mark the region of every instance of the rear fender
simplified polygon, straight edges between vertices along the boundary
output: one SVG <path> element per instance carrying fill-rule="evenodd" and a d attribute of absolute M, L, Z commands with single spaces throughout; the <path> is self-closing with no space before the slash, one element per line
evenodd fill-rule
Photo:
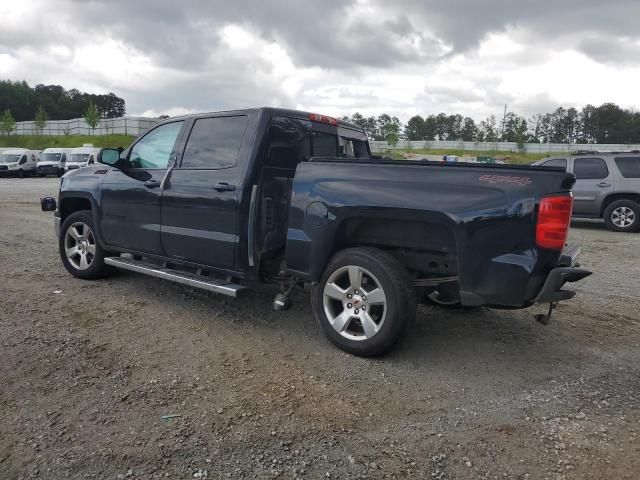
<path fill-rule="evenodd" d="M 444 255 L 456 256 L 455 223 L 444 214 L 434 212 L 377 208 L 360 208 L 352 207 L 336 213 L 321 204 L 317 205 L 311 204 L 298 229 L 290 222 L 287 238 L 286 260 L 289 270 L 302 278 L 312 281 L 319 280 L 331 256 L 339 250 L 356 246 L 372 246 L 384 249 L 426 250 L 440 253 Z"/>

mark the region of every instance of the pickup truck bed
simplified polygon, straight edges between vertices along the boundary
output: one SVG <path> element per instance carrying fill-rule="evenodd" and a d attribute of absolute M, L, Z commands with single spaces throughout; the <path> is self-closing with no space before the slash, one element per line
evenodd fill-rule
<path fill-rule="evenodd" d="M 422 257 L 423 262 L 406 261 L 415 276 L 459 276 L 461 302 L 465 305 L 485 305 L 519 307 L 530 305 L 540 290 L 551 269 L 557 266 L 562 252 L 535 249 L 536 207 L 540 198 L 546 195 L 569 192 L 574 179 L 561 169 L 526 166 L 461 164 L 414 161 L 324 159 L 302 162 L 296 171 L 293 188 L 286 254 L 287 266 L 302 277 L 314 280 L 319 279 L 328 258 L 346 235 L 349 243 L 397 249 L 398 254 L 414 259 Z M 311 205 L 322 213 L 321 217 L 308 214 Z"/>

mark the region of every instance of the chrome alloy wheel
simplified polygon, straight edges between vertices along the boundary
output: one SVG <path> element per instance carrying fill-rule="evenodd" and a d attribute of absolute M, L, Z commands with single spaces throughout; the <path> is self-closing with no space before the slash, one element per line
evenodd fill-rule
<path fill-rule="evenodd" d="M 611 214 L 611 219 L 612 223 L 618 227 L 623 228 L 627 228 L 631 226 L 636 220 L 636 216 L 634 212 L 631 208 L 624 206 L 620 206 L 614 210 Z"/>
<path fill-rule="evenodd" d="M 334 330 L 347 339 L 361 341 L 370 339 L 378 333 L 384 323 L 387 313 L 387 299 L 379 281 L 372 273 L 361 267 L 349 265 L 338 269 L 328 278 L 323 291 L 323 304 L 325 315 Z"/>
<path fill-rule="evenodd" d="M 70 264 L 77 270 L 85 270 L 89 268 L 93 262 L 96 254 L 96 241 L 93 233 L 89 226 L 81 222 L 77 222 L 70 225 L 65 234 L 64 246 L 66 256 Z"/>

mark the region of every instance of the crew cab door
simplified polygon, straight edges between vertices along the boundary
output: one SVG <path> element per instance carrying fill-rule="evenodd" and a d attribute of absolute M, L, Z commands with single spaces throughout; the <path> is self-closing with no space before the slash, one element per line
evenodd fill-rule
<path fill-rule="evenodd" d="M 103 240 L 109 245 L 137 252 L 163 255 L 160 237 L 162 183 L 171 162 L 176 161 L 179 142 L 184 128 L 184 120 L 160 125 L 144 135 L 125 153 L 126 165 L 122 170 L 112 169 L 106 175 L 102 184 L 101 195 L 101 218 L 100 227 Z"/>
<path fill-rule="evenodd" d="M 252 115 L 221 114 L 209 117 L 196 118 L 187 139 L 179 167 L 173 170 L 165 183 L 162 198 L 162 224 L 161 233 L 162 245 L 166 256 L 176 259 L 224 269 L 234 269 L 240 236 L 239 205 L 241 198 L 241 185 L 248 158 L 253 148 L 253 139 L 247 132 L 256 130 L 252 125 L 256 120 Z"/>
<path fill-rule="evenodd" d="M 573 188 L 574 198 L 574 215 L 579 216 L 596 217 L 600 216 L 600 212 L 603 201 L 606 196 L 613 191 L 613 176 L 604 159 L 597 157 L 572 157 L 572 171 L 576 176 L 576 182 Z"/>

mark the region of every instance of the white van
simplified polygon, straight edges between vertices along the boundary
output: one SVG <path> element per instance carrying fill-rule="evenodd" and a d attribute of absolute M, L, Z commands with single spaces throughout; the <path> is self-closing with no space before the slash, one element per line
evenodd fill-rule
<path fill-rule="evenodd" d="M 89 144 L 85 144 L 83 147 L 75 148 L 71 150 L 64 167 L 65 172 L 75 169 L 94 165 L 97 161 L 98 154 L 101 150 L 100 148 L 96 148 Z"/>
<path fill-rule="evenodd" d="M 22 148 L 4 150 L 0 156 L 0 175 L 6 176 L 11 175 L 15 175 L 22 177 L 35 174 L 38 160 L 39 160 L 40 151 L 36 150 L 30 150 Z"/>
<path fill-rule="evenodd" d="M 37 172 L 39 176 L 55 175 L 60 176 L 64 173 L 64 167 L 70 154 L 73 149 L 69 148 L 45 148 L 40 155 L 40 160 L 37 164 Z"/>

